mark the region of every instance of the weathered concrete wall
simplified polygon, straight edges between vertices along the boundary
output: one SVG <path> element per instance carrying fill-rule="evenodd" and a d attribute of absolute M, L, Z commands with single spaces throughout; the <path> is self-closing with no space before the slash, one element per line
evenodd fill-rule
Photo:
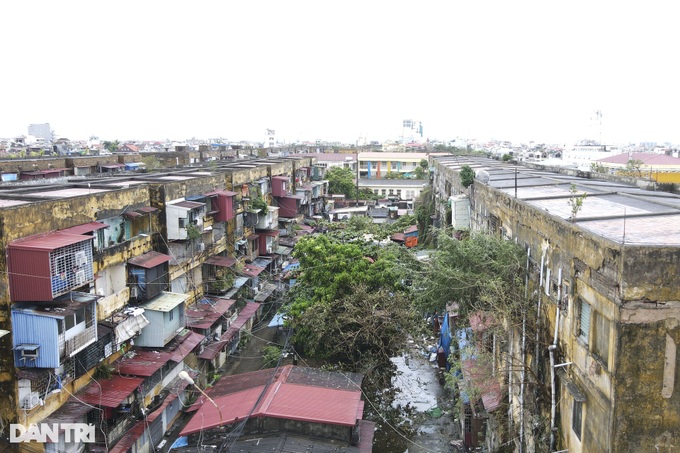
<path fill-rule="evenodd" d="M 530 248 L 535 274 L 543 271 L 544 283 L 539 292 L 543 307 L 541 318 L 546 331 L 554 332 L 558 303 L 561 308 L 558 338 L 560 357 L 566 362 L 573 362 L 566 369 L 568 375 L 586 396 L 582 439 L 578 441 L 571 428 L 573 396 L 562 388 L 560 402 L 561 426 L 559 447 L 575 452 L 655 451 L 655 446 L 678 445 L 674 428 L 680 425 L 680 395 L 673 388 L 676 379 L 677 345 L 680 341 L 680 330 L 677 326 L 680 315 L 680 252 L 679 248 L 624 245 L 591 234 L 573 223 L 540 210 L 512 196 L 476 181 L 470 190 L 474 225 L 480 229 L 493 228 L 493 233 L 506 236 Z M 457 171 L 437 165 L 434 183 L 442 198 L 462 191 Z M 591 328 L 588 341 L 579 339 L 580 300 L 591 306 Z M 600 317 L 608 338 L 605 358 L 595 352 L 596 317 Z"/>
<path fill-rule="evenodd" d="M 672 451 L 670 445 L 678 446 L 680 442 L 680 434 L 677 429 L 680 424 L 680 391 L 672 387 L 677 386 L 678 373 L 676 365 L 677 361 L 677 348 L 672 348 L 672 356 L 667 356 L 667 341 L 674 345 L 680 344 L 680 325 L 678 317 L 669 317 L 657 322 L 636 324 L 628 323 L 621 325 L 619 342 L 622 355 L 619 366 L 618 381 L 615 388 L 614 435 L 611 451 Z M 669 390 L 664 397 L 664 385 L 665 375 L 671 380 Z"/>

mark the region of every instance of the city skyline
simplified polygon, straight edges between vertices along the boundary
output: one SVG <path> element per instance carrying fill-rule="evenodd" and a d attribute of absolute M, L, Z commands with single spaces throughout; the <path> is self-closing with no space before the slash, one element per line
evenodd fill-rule
<path fill-rule="evenodd" d="M 562 6 L 540 2 L 465 4 L 438 1 L 420 5 L 407 2 L 266 2 L 250 3 L 208 2 L 188 7 L 178 2 L 119 2 L 106 6 L 84 2 L 61 4 L 38 2 L 1 5 L 0 12 L 7 19 L 0 36 L 7 44 L 1 97 L 0 138 L 26 134 L 29 123 L 50 123 L 58 136 L 81 139 L 94 135 L 104 140 L 184 140 L 192 137 L 263 141 L 267 129 L 274 129 L 279 141 L 334 140 L 353 143 L 360 137 L 380 141 L 399 138 L 403 119 L 423 121 L 424 137 L 435 140 L 468 139 L 495 139 L 569 144 L 587 138 L 612 143 L 653 141 L 680 143 L 675 106 L 680 98 L 671 70 L 664 63 L 673 52 L 672 12 L 664 3 L 652 2 L 638 8 L 614 3 L 571 2 Z M 601 128 L 595 114 L 602 111 Z"/>

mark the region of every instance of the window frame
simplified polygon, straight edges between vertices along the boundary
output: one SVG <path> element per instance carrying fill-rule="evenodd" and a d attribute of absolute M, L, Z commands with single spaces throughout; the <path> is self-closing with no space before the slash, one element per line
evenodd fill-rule
<path fill-rule="evenodd" d="M 572 406 L 572 430 L 580 442 L 582 440 L 583 422 L 583 402 L 575 400 L 574 398 Z"/>
<path fill-rule="evenodd" d="M 588 345 L 590 344 L 589 339 L 592 322 L 592 315 L 593 311 L 591 305 L 587 302 L 581 298 L 579 298 L 578 313 L 576 335 L 584 344 Z M 584 307 L 587 307 L 588 318 L 584 318 Z M 586 327 L 583 325 L 585 319 L 587 319 Z"/>

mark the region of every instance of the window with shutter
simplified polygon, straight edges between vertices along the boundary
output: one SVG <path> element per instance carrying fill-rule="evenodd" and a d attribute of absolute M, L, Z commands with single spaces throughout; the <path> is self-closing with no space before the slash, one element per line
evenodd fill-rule
<path fill-rule="evenodd" d="M 587 344 L 588 343 L 590 327 L 591 309 L 590 305 L 581 299 L 580 304 L 580 313 L 579 334 L 579 338 Z"/>

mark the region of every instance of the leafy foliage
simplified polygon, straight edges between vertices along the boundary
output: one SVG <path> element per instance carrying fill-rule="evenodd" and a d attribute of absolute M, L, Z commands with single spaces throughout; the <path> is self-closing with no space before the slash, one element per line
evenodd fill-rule
<path fill-rule="evenodd" d="M 291 319 L 290 324 L 294 329 L 293 339 L 296 344 L 303 345 L 305 353 L 312 357 L 337 361 L 347 364 L 354 368 L 371 363 L 375 365 L 382 363 L 402 345 L 407 331 L 405 325 L 413 320 L 404 280 L 408 270 L 408 250 L 398 246 L 380 246 L 359 237 L 345 243 L 330 234 L 304 237 L 296 246 L 294 254 L 300 261 L 300 269 L 296 284 L 290 292 L 291 302 L 287 311 Z"/>
<path fill-rule="evenodd" d="M 463 187 L 467 188 L 472 185 L 474 181 L 475 173 L 473 169 L 468 165 L 462 165 L 460 173 L 460 180 Z"/>
<path fill-rule="evenodd" d="M 325 173 L 325 177 L 329 182 L 329 193 L 334 194 L 344 194 L 349 199 L 356 198 L 357 192 L 354 173 L 350 168 L 332 167 Z"/>
<path fill-rule="evenodd" d="M 570 193 L 573 195 L 568 199 L 568 203 L 571 208 L 571 215 L 570 219 L 574 220 L 583 206 L 583 203 L 587 195 L 586 191 L 580 195 L 578 195 L 578 190 L 575 184 L 572 183 L 570 187 Z"/>
<path fill-rule="evenodd" d="M 516 317 L 527 303 L 524 299 L 524 279 L 526 268 L 526 256 L 524 251 L 514 242 L 486 234 L 474 233 L 464 240 L 458 240 L 441 233 L 438 238 L 438 248 L 414 284 L 419 290 L 415 293 L 417 306 L 424 311 L 442 310 L 449 302 L 458 302 L 461 319 L 467 319 L 468 314 L 476 311 L 493 312 L 498 314 L 500 319 L 504 316 Z"/>

